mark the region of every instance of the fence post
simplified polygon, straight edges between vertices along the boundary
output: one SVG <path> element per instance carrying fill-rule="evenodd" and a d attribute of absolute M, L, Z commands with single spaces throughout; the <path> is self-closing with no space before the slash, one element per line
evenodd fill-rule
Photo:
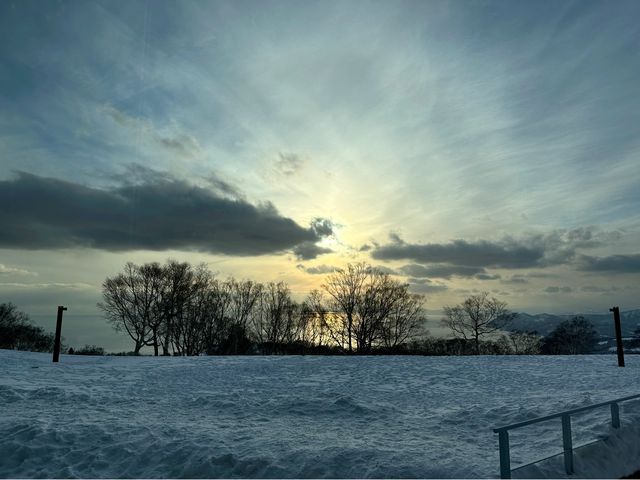
<path fill-rule="evenodd" d="M 509 436 L 507 430 L 502 430 L 498 432 L 499 434 L 499 445 L 500 467 L 500 475 L 501 479 L 510 479 L 511 477 L 510 459 L 509 442 Z"/>
<path fill-rule="evenodd" d="M 611 411 L 612 427 L 618 429 L 616 428 L 620 428 L 619 406 L 617 403 L 611 403 Z"/>
<path fill-rule="evenodd" d="M 57 314 L 56 329 L 55 334 L 53 356 L 53 361 L 54 363 L 59 361 L 60 350 L 61 334 L 62 323 L 63 311 L 67 311 L 67 308 L 63 306 L 58 306 Z"/>
<path fill-rule="evenodd" d="M 570 415 L 566 414 L 561 416 L 562 422 L 563 444 L 565 470 L 568 475 L 571 475 L 573 472 L 573 454 L 572 443 L 571 426 L 571 422 Z"/>
<path fill-rule="evenodd" d="M 611 307 L 610 311 L 614 313 L 614 320 L 616 336 L 618 363 L 619 367 L 625 367 L 624 357 L 623 340 L 622 341 L 621 325 L 619 307 Z"/>

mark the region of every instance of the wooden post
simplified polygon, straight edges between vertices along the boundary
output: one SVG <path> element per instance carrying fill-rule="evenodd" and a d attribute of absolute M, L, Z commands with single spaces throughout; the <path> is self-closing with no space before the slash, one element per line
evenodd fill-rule
<path fill-rule="evenodd" d="M 58 306 L 57 317 L 55 338 L 54 342 L 53 361 L 54 363 L 59 361 L 60 347 L 61 335 L 62 321 L 63 311 L 67 311 L 67 308 L 63 306 Z"/>
<path fill-rule="evenodd" d="M 499 431 L 499 446 L 500 468 L 500 479 L 510 479 L 511 477 L 510 459 L 509 442 L 509 438 L 508 431 L 504 430 Z"/>
<path fill-rule="evenodd" d="M 612 427 L 615 428 L 620 428 L 620 426 L 619 407 L 617 403 L 611 403 L 611 409 Z"/>
<path fill-rule="evenodd" d="M 619 307 L 615 306 L 609 310 L 614 313 L 614 318 L 616 337 L 617 346 L 618 366 L 623 368 L 625 365 L 624 360 L 624 356 L 622 338 L 620 316 Z"/>
<path fill-rule="evenodd" d="M 572 433 L 571 435 L 571 423 L 570 416 L 565 414 L 561 416 L 562 423 L 563 445 L 565 472 L 569 475 L 573 474 L 574 469 L 573 462 Z"/>

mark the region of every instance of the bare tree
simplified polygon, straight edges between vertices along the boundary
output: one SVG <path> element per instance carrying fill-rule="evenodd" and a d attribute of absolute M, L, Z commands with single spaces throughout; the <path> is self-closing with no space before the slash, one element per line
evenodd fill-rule
<path fill-rule="evenodd" d="M 219 352 L 220 346 L 225 339 L 231 334 L 232 320 L 229 316 L 229 312 L 231 303 L 231 294 L 229 290 L 229 283 L 213 279 L 209 285 L 210 294 L 208 301 L 208 313 L 205 324 L 204 339 L 204 350 L 209 354 L 215 353 Z"/>
<path fill-rule="evenodd" d="M 145 340 L 145 345 L 149 346 L 153 346 L 155 357 L 159 355 L 160 331 L 163 321 L 163 317 L 161 309 L 161 301 L 163 292 L 164 280 L 164 271 L 158 262 L 152 262 L 137 267 L 137 274 L 139 289 L 138 300 L 140 311 L 140 315 L 147 324 L 149 331 L 149 338 Z"/>
<path fill-rule="evenodd" d="M 362 292 L 357 302 L 354 331 L 358 353 L 369 353 L 374 345 L 381 337 L 384 322 L 389 316 L 402 296 L 404 289 L 402 284 L 390 278 L 388 274 L 369 268 L 367 274 L 366 281 L 363 287 Z"/>
<path fill-rule="evenodd" d="M 250 280 L 238 281 L 231 278 L 227 281 L 230 298 L 229 309 L 232 322 L 230 326 L 230 339 L 231 353 L 238 353 L 239 341 L 244 339 L 248 332 L 248 325 L 252 317 L 256 312 L 257 303 L 262 293 L 263 285 Z"/>
<path fill-rule="evenodd" d="M 408 286 L 405 285 L 397 302 L 385 320 L 382 325 L 381 334 L 383 345 L 388 348 L 393 348 L 412 340 L 424 333 L 424 326 L 426 319 L 424 312 L 424 304 L 425 300 L 424 296 L 409 293 Z"/>
<path fill-rule="evenodd" d="M 584 354 L 591 353 L 597 344 L 598 338 L 598 334 L 592 322 L 581 316 L 576 316 L 570 320 L 566 320 L 557 325 L 555 329 L 543 338 L 541 350 L 543 354 Z"/>
<path fill-rule="evenodd" d="M 513 352 L 517 355 L 535 355 L 540 353 L 542 346 L 542 337 L 535 332 L 525 332 L 515 331 L 509 333 L 509 338 Z"/>
<path fill-rule="evenodd" d="M 280 344 L 293 342 L 296 336 L 298 323 L 296 321 L 296 315 L 298 307 L 291 298 L 289 287 L 284 282 L 274 283 L 272 282 L 265 285 L 259 300 L 259 309 L 253 317 L 253 326 L 256 337 L 259 342 L 268 344 L 273 348 L 278 348 Z"/>
<path fill-rule="evenodd" d="M 213 292 L 211 286 L 214 279 L 211 273 L 203 263 L 194 270 L 190 289 L 187 301 L 185 305 L 185 314 L 174 325 L 173 341 L 178 354 L 188 356 L 197 355 L 204 351 L 205 335 L 207 328 L 207 324 L 212 321 L 212 312 L 211 308 Z"/>
<path fill-rule="evenodd" d="M 194 273 L 191 265 L 185 262 L 181 263 L 174 260 L 169 260 L 164 267 L 163 277 L 164 283 L 162 290 L 161 313 L 163 321 L 161 327 L 160 335 L 163 339 L 162 343 L 163 355 L 169 355 L 169 349 L 172 344 L 174 332 L 174 325 L 182 321 L 192 289 Z M 174 353 L 176 353 L 175 346 L 174 347 Z"/>
<path fill-rule="evenodd" d="M 124 331 L 134 340 L 134 353 L 138 354 L 147 341 L 149 332 L 149 320 L 150 308 L 149 299 L 145 294 L 138 271 L 139 267 L 129 261 L 124 267 L 124 271 L 111 278 L 107 278 L 103 283 L 103 302 L 98 303 L 98 307 L 102 309 L 107 319 L 117 331 Z"/>
<path fill-rule="evenodd" d="M 515 318 L 516 314 L 507 309 L 507 304 L 493 297 L 490 298 L 488 292 L 483 293 L 469 297 L 460 304 L 455 306 L 444 306 L 445 317 L 441 322 L 450 329 L 455 337 L 474 341 L 475 354 L 480 354 L 480 339 L 502 329 Z"/>
<path fill-rule="evenodd" d="M 349 353 L 353 353 L 353 328 L 358 306 L 362 296 L 364 287 L 371 270 L 369 266 L 364 263 L 359 263 L 355 264 L 349 264 L 345 270 L 341 269 L 330 275 L 322 286 L 331 298 L 331 310 L 333 310 L 332 318 L 328 319 L 327 325 L 329 328 L 330 334 L 335 341 L 340 337 L 343 332 L 346 336 L 346 342 Z"/>
<path fill-rule="evenodd" d="M 304 343 L 322 346 L 327 336 L 327 322 L 328 310 L 324 300 L 322 292 L 314 288 L 309 294 L 303 303 L 301 308 L 300 321 L 301 324 L 300 329 L 301 338 Z M 336 342 L 341 346 L 344 342 Z"/>

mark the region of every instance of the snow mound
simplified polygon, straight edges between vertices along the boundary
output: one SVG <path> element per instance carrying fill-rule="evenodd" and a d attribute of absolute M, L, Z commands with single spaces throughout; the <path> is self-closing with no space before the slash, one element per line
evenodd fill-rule
<path fill-rule="evenodd" d="M 50 355 L 0 350 L 0 477 L 25 478 L 112 478 L 119 477 L 168 478 L 240 477 L 259 478 L 408 478 L 497 477 L 499 469 L 497 439 L 491 428 L 639 392 L 640 357 L 628 357 L 628 367 L 619 369 L 613 356 L 537 357 L 208 357 L 179 358 L 62 356 L 60 364 L 52 364 Z M 608 408 L 576 416 L 573 420 L 574 445 L 600 438 L 609 439 L 576 452 L 576 473 L 580 477 L 628 474 L 640 467 L 640 401 L 621 404 L 622 430 L 610 430 Z M 514 431 L 510 436 L 513 467 L 562 451 L 560 421 L 544 423 Z M 518 476 L 563 477 L 562 456 L 518 471 Z"/>

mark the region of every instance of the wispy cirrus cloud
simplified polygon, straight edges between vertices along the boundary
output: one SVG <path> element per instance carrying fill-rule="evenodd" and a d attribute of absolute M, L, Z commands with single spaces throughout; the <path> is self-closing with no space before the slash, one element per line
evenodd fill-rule
<path fill-rule="evenodd" d="M 33 272 L 25 269 L 13 267 L 8 266 L 4 264 L 0 264 L 0 275 L 7 275 L 30 276 L 38 276 L 38 272 Z"/>
<path fill-rule="evenodd" d="M 104 113 L 120 126 L 130 131 L 133 136 L 141 136 L 147 141 L 151 142 L 157 146 L 162 148 L 173 154 L 188 157 L 196 157 L 203 154 L 203 149 L 199 142 L 193 135 L 180 130 L 175 124 L 163 129 L 156 127 L 150 119 L 133 116 L 112 106 L 105 106 L 103 109 Z"/>
<path fill-rule="evenodd" d="M 292 176 L 298 173 L 303 167 L 306 161 L 301 155 L 290 152 L 279 152 L 275 161 L 274 166 L 275 170 L 279 173 L 286 176 Z"/>

